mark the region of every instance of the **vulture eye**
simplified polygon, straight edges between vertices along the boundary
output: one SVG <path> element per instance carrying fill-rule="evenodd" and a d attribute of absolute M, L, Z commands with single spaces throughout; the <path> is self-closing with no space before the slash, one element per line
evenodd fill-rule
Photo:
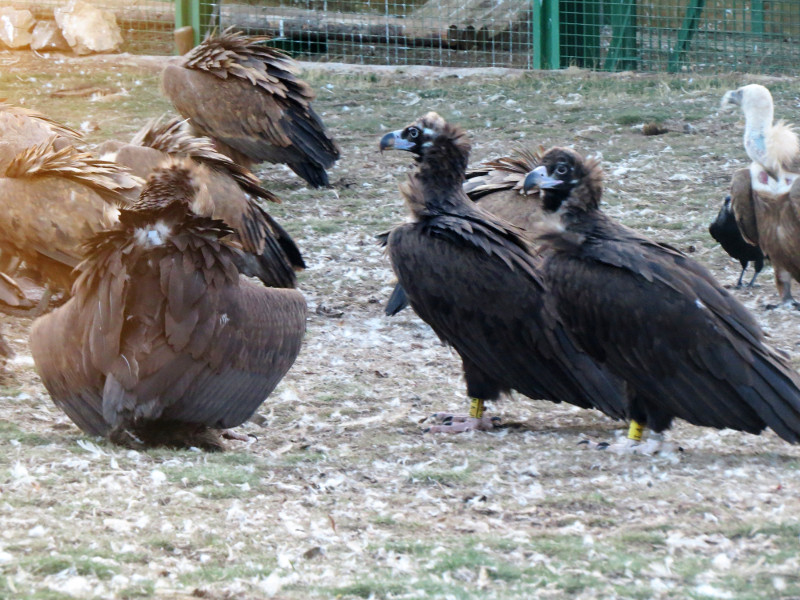
<path fill-rule="evenodd" d="M 416 139 L 419 135 L 419 133 L 420 133 L 418 129 L 414 127 L 410 127 L 408 131 L 408 137 L 412 139 Z"/>
<path fill-rule="evenodd" d="M 559 175 L 565 175 L 568 171 L 569 170 L 567 165 L 563 163 L 561 163 L 556 166 L 555 173 Z"/>

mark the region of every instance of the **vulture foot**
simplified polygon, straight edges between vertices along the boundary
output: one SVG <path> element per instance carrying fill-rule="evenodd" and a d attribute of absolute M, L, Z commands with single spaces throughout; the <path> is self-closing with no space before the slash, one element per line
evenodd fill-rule
<path fill-rule="evenodd" d="M 453 434 L 476 430 L 483 431 L 488 431 L 494 429 L 495 425 L 500 422 L 500 417 L 491 417 L 485 414 L 481 418 L 472 417 L 466 414 L 436 413 L 431 417 L 441 423 L 425 429 L 423 433 L 449 433 Z"/>
<path fill-rule="evenodd" d="M 664 434 L 651 433 L 647 441 L 643 441 L 626 438 L 623 440 L 612 443 L 606 442 L 601 442 L 597 443 L 585 440 L 578 444 L 584 444 L 593 449 L 609 451 L 622 455 L 638 455 L 653 456 L 659 454 L 672 454 L 678 452 L 682 452 L 683 448 L 673 443 L 664 441 Z"/>
<path fill-rule="evenodd" d="M 257 435 L 249 434 L 245 434 L 236 432 L 231 429 L 220 430 L 220 436 L 225 439 L 241 441 L 246 442 L 254 442 L 258 441 Z"/>
<path fill-rule="evenodd" d="M 766 310 L 773 310 L 785 307 L 789 308 L 793 308 L 800 311 L 800 302 L 790 298 L 789 300 L 783 301 L 777 304 L 768 304 L 765 306 Z"/>

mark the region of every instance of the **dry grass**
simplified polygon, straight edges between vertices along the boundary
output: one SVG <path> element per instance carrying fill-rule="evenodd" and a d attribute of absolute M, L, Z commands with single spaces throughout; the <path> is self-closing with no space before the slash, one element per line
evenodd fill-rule
<path fill-rule="evenodd" d="M 735 282 L 739 268 L 710 241 L 705 228 L 716 213 L 732 171 L 744 163 L 739 116 L 718 113 L 719 96 L 741 78 L 605 76 L 574 72 L 524 75 L 419 76 L 414 68 L 399 72 L 313 70 L 307 74 L 318 93 L 317 107 L 343 147 L 343 158 L 331 173 L 335 189 L 309 191 L 283 167 L 264 167 L 263 180 L 285 203 L 269 209 L 294 235 L 310 264 L 300 283 L 310 308 L 306 344 L 292 371 L 245 429 L 259 439 L 222 455 L 166 451 L 133 453 L 85 437 L 53 406 L 26 357 L 28 321 L 5 318 L 2 327 L 21 357 L 8 368 L 0 396 L 0 597 L 17 598 L 405 598 L 797 598 L 800 594 L 800 452 L 769 433 L 759 437 L 679 425 L 672 432 L 686 452 L 656 458 L 619 456 L 581 449 L 580 439 L 606 440 L 622 433 L 619 425 L 596 413 L 515 397 L 496 407 L 510 425 L 492 434 L 476 433 L 451 438 L 422 436 L 420 421 L 434 410 L 464 408 L 459 360 L 409 311 L 389 320 L 381 312 L 394 278 L 373 236 L 404 217 L 395 187 L 410 163 L 407 157 L 376 152 L 379 136 L 432 109 L 467 127 L 474 141 L 473 161 L 499 156 L 513 144 L 570 144 L 587 153 L 602 153 L 607 175 L 606 210 L 624 222 L 691 253 L 726 283 Z M 128 133 L 169 106 L 159 95 L 156 68 L 123 57 L 112 62 L 42 60 L 18 53 L 1 54 L 0 95 L 90 130 L 90 142 Z M 754 311 L 776 344 L 799 362 L 797 312 L 762 310 L 776 296 L 768 272 L 754 291 L 735 292 Z M 88 83 L 117 90 L 106 102 L 48 96 L 49 91 Z M 797 104 L 796 79 L 771 82 L 780 117 L 790 117 Z M 655 119 L 671 130 L 664 136 L 642 137 L 637 125 Z"/>

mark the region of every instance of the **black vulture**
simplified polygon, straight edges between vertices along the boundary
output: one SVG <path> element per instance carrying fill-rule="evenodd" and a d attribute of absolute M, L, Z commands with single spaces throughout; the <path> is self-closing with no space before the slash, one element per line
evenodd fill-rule
<path fill-rule="evenodd" d="M 773 99 L 768 89 L 758 84 L 752 84 L 725 93 L 722 105 L 740 105 L 745 117 L 744 147 L 751 161 L 749 168 L 738 170 L 733 176 L 731 188 L 732 206 L 741 232 L 750 243 L 758 245 L 769 258 L 773 266 L 778 292 L 781 297 L 780 305 L 791 305 L 800 309 L 800 304 L 792 300 L 791 287 L 792 279 L 800 281 L 800 188 L 796 184 L 800 170 L 800 144 L 794 129 L 781 121 L 773 123 Z"/>
<path fill-rule="evenodd" d="M 247 169 L 235 163 L 231 159 L 215 150 L 210 139 L 192 135 L 183 125 L 184 121 L 178 118 L 166 119 L 157 119 L 150 122 L 137 133 L 129 144 L 111 141 L 101 144 L 97 150 L 102 157 L 116 162 L 130 169 L 133 174 L 145 178 L 168 157 L 188 157 L 208 168 L 196 170 L 194 177 L 201 178 L 209 193 L 204 198 L 211 201 L 204 204 L 195 203 L 192 207 L 196 214 L 222 220 L 235 231 L 233 237 L 225 242 L 238 244 L 244 252 L 239 255 L 238 269 L 246 275 L 258 277 L 266 285 L 273 287 L 296 287 L 295 271 L 305 268 L 301 253 L 290 236 L 258 203 L 255 197 L 274 202 L 281 202 L 276 196 L 262 187 L 258 179 Z M 140 189 L 131 190 L 132 198 L 137 197 Z"/>
<path fill-rule="evenodd" d="M 596 408 L 615 418 L 622 417 L 624 404 L 622 386 L 575 345 L 546 299 L 547 294 L 539 270 L 540 263 L 518 229 L 490 214 L 468 198 L 462 186 L 470 148 L 466 134 L 459 127 L 446 123 L 437 113 L 428 113 L 404 129 L 385 134 L 380 143 L 381 150 L 398 149 L 414 152 L 419 156 L 418 168 L 401 187 L 401 193 L 411 213 L 413 221 L 395 227 L 383 237 L 397 277 L 415 311 L 443 341 L 454 347 L 462 359 L 468 394 L 472 403 L 469 417 L 460 417 L 431 431 L 453 432 L 492 428 L 492 420 L 483 413 L 484 401 L 497 399 L 501 393 L 516 390 L 532 398 L 567 402 L 583 408 Z"/>
<path fill-rule="evenodd" d="M 754 317 L 700 265 L 671 247 L 650 240 L 610 219 L 599 208 L 602 191 L 602 173 L 599 163 L 566 148 L 552 148 L 544 155 L 542 163 L 526 178 L 526 185 L 538 186 L 544 210 L 557 220 L 539 233 L 544 255 L 543 276 L 558 315 L 583 349 L 627 384 L 628 398 L 627 411 L 634 431 L 643 425 L 660 435 L 678 417 L 696 425 L 740 430 L 756 434 L 768 427 L 790 442 L 800 442 L 800 378 L 786 359 L 764 343 L 764 336 Z"/>
<path fill-rule="evenodd" d="M 313 187 L 329 186 L 327 171 L 339 157 L 339 149 L 311 105 L 315 95 L 309 85 L 298 77 L 299 67 L 293 59 L 276 49 L 264 45 L 269 37 L 249 37 L 230 28 L 218 35 L 211 34 L 183 58 L 181 65 L 167 65 L 162 76 L 163 89 L 179 113 L 188 119 L 198 134 L 210 137 L 218 144 L 218 149 L 246 168 L 261 162 L 284 163 Z"/>
<path fill-rule="evenodd" d="M 515 148 L 509 156 L 490 161 L 468 170 L 463 188 L 470 200 L 480 203 L 485 210 L 525 231 L 532 230 L 541 217 L 541 212 L 537 190 L 522 191 L 522 187 L 527 173 L 537 166 L 541 157 L 539 152 Z M 397 283 L 385 307 L 385 315 L 394 316 L 409 305 L 403 287 Z M 534 242 L 531 238 L 523 233 L 529 242 Z"/>
<path fill-rule="evenodd" d="M 108 436 L 114 442 L 129 446 L 169 445 L 173 447 L 196 446 L 212 450 L 223 448 L 215 430 L 238 426 L 253 414 L 290 368 L 298 354 L 305 328 L 306 303 L 297 290 L 265 287 L 242 278 L 235 267 L 234 250 L 219 241 L 232 231 L 221 221 L 195 215 L 189 207 L 208 191 L 193 175 L 200 166 L 189 160 L 167 163 L 151 175 L 138 200 L 120 213 L 119 226 L 92 237 L 69 302 L 34 322 L 30 340 L 32 355 L 43 382 L 56 403 L 86 434 Z"/>
<path fill-rule="evenodd" d="M 736 285 L 737 289 L 741 287 L 743 277 L 749 263 L 754 262 L 754 275 L 746 287 L 753 287 L 757 277 L 764 265 L 764 255 L 760 248 L 747 242 L 742 235 L 737 224 L 735 215 L 731 206 L 731 196 L 727 195 L 715 220 L 709 227 L 709 233 L 722 247 L 728 255 L 739 261 L 742 269 Z"/>

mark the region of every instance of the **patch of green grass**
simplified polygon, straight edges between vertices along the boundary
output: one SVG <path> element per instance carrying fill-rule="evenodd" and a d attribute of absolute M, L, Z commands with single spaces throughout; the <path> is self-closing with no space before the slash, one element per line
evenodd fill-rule
<path fill-rule="evenodd" d="M 155 586 L 154 582 L 147 580 L 117 592 L 117 597 L 121 600 L 132 600 L 140 598 L 153 598 L 155 594 Z"/>
<path fill-rule="evenodd" d="M 276 563 L 271 559 L 262 564 L 255 564 L 252 557 L 248 557 L 247 563 L 231 564 L 219 564 L 203 565 L 193 572 L 182 574 L 180 580 L 184 583 L 190 585 L 195 585 L 199 583 L 209 583 L 227 581 L 238 579 L 258 577 L 266 577 L 276 568 Z"/>
<path fill-rule="evenodd" d="M 220 499 L 238 497 L 244 493 L 240 486 L 247 484 L 253 489 L 260 484 L 260 476 L 246 466 L 211 463 L 197 464 L 187 467 L 172 467 L 164 465 L 163 469 L 170 482 L 188 487 L 202 486 L 202 491 L 198 492 L 200 496 L 207 498 Z"/>
<path fill-rule="evenodd" d="M 471 474 L 466 470 L 457 471 L 449 470 L 426 470 L 414 471 L 410 476 L 411 481 L 433 482 L 445 485 L 463 484 L 471 478 Z"/>
<path fill-rule="evenodd" d="M 653 122 L 659 123 L 665 121 L 670 118 L 674 118 L 675 115 L 665 109 L 650 109 L 650 110 L 638 108 L 631 109 L 629 108 L 624 108 L 620 110 L 612 112 L 612 117 L 615 122 L 620 125 L 632 125 L 640 123 Z"/>
<path fill-rule="evenodd" d="M 0 440 L 15 440 L 26 446 L 39 446 L 52 444 L 53 440 L 37 433 L 27 432 L 21 429 L 15 424 L 7 422 L 0 422 Z"/>

